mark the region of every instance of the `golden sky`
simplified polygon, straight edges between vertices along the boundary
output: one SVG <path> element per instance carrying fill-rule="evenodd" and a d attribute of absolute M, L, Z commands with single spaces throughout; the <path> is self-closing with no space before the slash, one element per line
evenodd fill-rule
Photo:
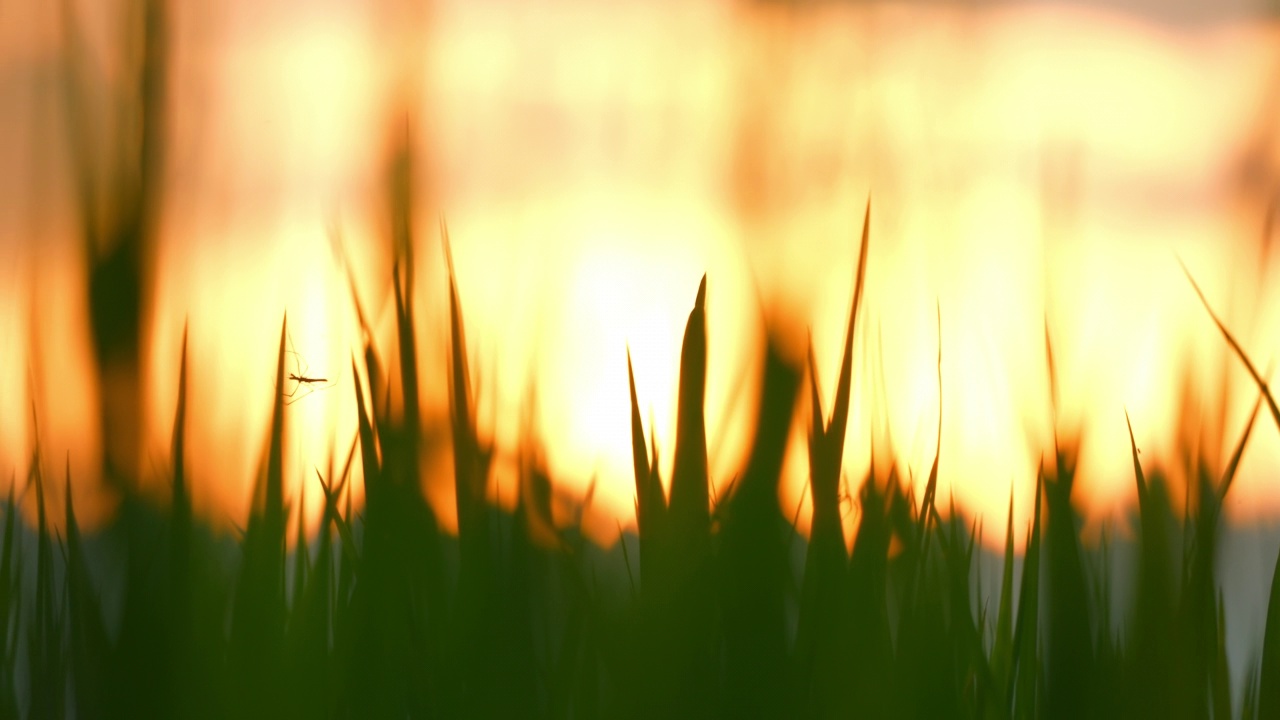
<path fill-rule="evenodd" d="M 599 476 L 588 529 L 602 541 L 633 520 L 625 361 L 630 346 L 643 413 L 670 465 L 680 338 L 700 277 L 707 273 L 711 371 L 707 398 L 713 481 L 724 488 L 741 462 L 762 316 L 799 357 L 811 332 L 823 390 L 832 394 L 865 202 L 872 198 L 871 254 L 846 459 L 852 482 L 863 476 L 873 435 L 893 444 L 903 474 L 926 475 L 938 416 L 935 307 L 941 306 L 944 408 L 940 489 L 974 511 L 998 514 L 986 536 L 998 543 L 1011 488 L 1021 520 L 1029 513 L 1034 470 L 1051 439 L 1043 338 L 1048 318 L 1060 378 L 1060 425 L 1082 443 L 1080 497 L 1096 520 L 1132 501 L 1126 411 L 1147 463 L 1173 459 L 1183 378 L 1215 402 L 1222 370 L 1232 381 L 1226 432 L 1235 435 L 1253 401 L 1242 369 L 1229 359 L 1180 271 L 1181 256 L 1261 366 L 1276 352 L 1277 299 L 1263 280 L 1272 263 L 1259 255 L 1266 205 L 1280 184 L 1276 99 L 1280 88 L 1280 43 L 1275 22 L 1237 17 L 1177 25 L 1093 6 L 996 4 L 977 10 L 932 3 L 813 4 L 793 13 L 772 5 L 720 2 L 507 2 L 367 3 L 261 0 L 185 6 L 176 11 L 166 192 L 148 345 L 147 468 L 164 466 L 176 389 L 178 344 L 184 319 L 191 323 L 193 455 L 197 502 L 216 518 L 242 518 L 270 406 L 274 344 L 286 308 L 297 355 L 335 385 L 290 405 L 293 477 L 325 465 L 335 436 L 344 453 L 354 426 L 349 350 L 358 339 L 342 272 L 329 247 L 329 229 L 340 227 L 365 296 L 390 331 L 386 258 L 371 250 L 387 227 L 379 191 L 390 133 L 407 128 L 420 158 L 417 187 L 422 371 L 443 377 L 446 299 L 437 220 L 447 218 L 477 378 L 482 433 L 513 450 L 529 382 L 537 386 L 538 421 L 553 474 L 572 498 Z M 10 350 L 0 361 L 0 474 L 24 475 L 31 442 L 27 342 L 39 326 L 41 439 L 49 457 L 71 456 L 74 476 L 92 478 L 96 459 L 81 276 L 74 256 L 57 85 L 61 37 L 55 9 L 30 1 L 0 7 L 0 186 L 12 200 L 0 203 L 0 338 Z M 1241 520 L 1280 510 L 1264 476 L 1280 462 L 1280 429 L 1260 426 L 1229 508 Z M 127 64 L 110 61 L 107 11 L 97 4 L 89 35 L 104 87 L 127 75 Z M 803 426 L 797 426 L 783 505 L 801 502 Z M 442 382 L 423 399 L 429 413 L 445 407 Z"/>

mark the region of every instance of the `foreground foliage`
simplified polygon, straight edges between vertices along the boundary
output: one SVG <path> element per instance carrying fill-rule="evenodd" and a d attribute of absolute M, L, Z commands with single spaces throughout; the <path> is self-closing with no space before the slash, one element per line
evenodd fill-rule
<path fill-rule="evenodd" d="M 401 152 L 391 188 L 396 341 L 391 351 L 377 347 L 353 283 L 351 294 L 364 331 L 363 355 L 352 360 L 359 431 L 343 459 L 304 484 L 325 498 L 320 525 L 300 528 L 292 553 L 285 538 L 295 499 L 284 494 L 283 442 L 287 408 L 277 394 L 251 516 L 230 550 L 193 516 L 184 462 L 187 418 L 185 341 L 174 427 L 170 499 L 163 509 L 137 495 L 128 458 L 109 451 L 104 473 L 124 497 L 117 523 L 100 538 L 81 536 L 70 500 L 57 530 L 47 514 L 45 462 L 37 442 L 25 487 L 34 494 L 35 527 L 21 521 L 12 482 L 0 542 L 0 717 L 360 718 L 829 717 L 1280 717 L 1280 588 L 1273 583 L 1259 662 L 1234 672 L 1248 678 L 1242 704 L 1234 707 L 1225 649 L 1223 604 L 1215 566 L 1223 504 L 1254 422 L 1251 417 L 1225 469 L 1193 463 L 1187 512 L 1174 512 L 1167 480 L 1133 453 L 1140 541 L 1126 622 L 1112 618 L 1109 558 L 1082 548 L 1073 500 L 1074 458 L 1070 447 L 1055 448 L 1039 475 L 1030 528 L 1014 528 L 1011 504 L 998 595 L 977 593 L 979 527 L 938 506 L 938 452 L 919 499 L 894 475 L 848 484 L 841 464 L 850 413 L 852 362 L 869 242 L 866 219 L 838 380 L 828 409 L 813 369 L 790 366 L 771 346 L 764 347 L 761 401 L 747 466 L 713 508 L 703 410 L 707 365 L 705 282 L 698 289 L 682 346 L 674 469 L 666 492 L 632 381 L 631 408 L 638 537 L 623 538 L 619 557 L 604 558 L 575 531 L 551 523 L 552 484 L 528 451 L 514 513 L 499 512 L 485 501 L 491 451 L 478 440 L 460 294 L 450 271 L 448 377 L 418 377 L 409 151 Z M 143 0 L 127 55 L 142 63 L 135 79 L 97 88 L 82 28 L 68 20 L 65 94 L 97 380 L 125 388 L 104 399 L 100 424 L 106 448 L 127 447 L 130 428 L 108 420 L 137 416 L 145 260 L 156 255 L 158 214 L 163 207 L 168 3 Z M 424 425 L 417 409 L 423 383 L 447 383 L 458 535 L 445 533 L 423 495 Z M 811 533 L 797 560 L 795 530 L 776 500 L 792 411 L 803 397 L 809 406 Z M 1252 375 L 1278 428 L 1280 413 L 1264 379 L 1215 315 L 1213 319 Z M 287 323 L 282 325 L 275 386 L 285 380 Z M 135 119 L 137 132 L 94 123 L 102 115 Z M 851 550 L 841 531 L 850 506 L 859 514 Z M 620 560 L 627 570 L 621 596 L 606 576 Z M 124 555 L 105 565 L 93 549 L 114 543 Z M 352 476 L 363 478 L 364 506 L 351 503 Z M 122 608 L 108 608 L 108 588 L 121 588 Z"/>
<path fill-rule="evenodd" d="M 309 486 L 324 495 L 323 519 L 287 551 L 286 532 L 291 504 L 283 490 L 284 398 L 277 394 L 253 510 L 230 570 L 220 562 L 217 542 L 193 516 L 184 466 L 187 388 L 185 342 L 173 441 L 171 502 L 163 511 L 128 494 L 114 530 L 128 551 L 114 571 L 126 589 L 119 627 L 109 626 L 71 502 L 59 532 L 50 529 L 38 446 L 31 466 L 38 525 L 25 529 L 9 490 L 0 560 L 0 715 L 32 717 L 722 717 L 1270 717 L 1280 713 L 1280 596 L 1273 587 L 1260 663 L 1250 669 L 1242 707 L 1233 707 L 1215 555 L 1223 504 L 1261 405 L 1280 418 L 1266 383 L 1220 321 L 1212 317 L 1259 385 L 1260 399 L 1224 470 L 1196 467 L 1193 500 L 1181 518 L 1173 512 L 1166 481 L 1133 456 L 1140 538 L 1128 623 L 1111 618 L 1112 574 L 1082 547 L 1072 501 L 1073 455 L 1061 449 L 1040 473 L 1032 525 L 1020 534 L 1010 511 L 998 596 L 982 597 L 976 590 L 979 527 L 937 507 L 938 452 L 919 500 L 894 476 L 860 483 L 856 536 L 850 552 L 842 534 L 843 447 L 849 420 L 853 345 L 867 264 L 868 212 L 834 400 L 825 410 L 811 352 L 807 374 L 766 346 L 761 401 L 749 462 L 723 499 L 711 506 L 703 409 L 707 362 L 704 277 L 690 314 L 682 348 L 674 467 L 668 494 L 659 475 L 656 445 L 645 435 L 633 380 L 631 410 L 638 536 L 622 539 L 628 589 L 619 597 L 599 578 L 602 561 L 576 530 L 551 524 L 551 483 L 534 461 L 525 464 L 514 514 L 497 511 L 485 499 L 491 452 L 477 438 L 461 301 L 450 266 L 448 378 L 418 378 L 411 227 L 407 201 L 396 203 L 396 363 L 386 363 L 366 326 L 363 358 L 353 361 L 359 430 L 342 465 L 318 473 Z M 417 401 L 421 382 L 448 382 L 458 536 L 444 534 L 423 495 L 419 470 L 424 434 Z M 777 502 L 784 447 L 799 394 L 808 394 L 812 528 L 796 583 L 792 555 L 796 532 Z M 353 508 L 349 488 L 356 463 L 364 480 L 365 506 Z M 286 376 L 286 325 L 281 328 L 276 387 Z M 391 412 L 392 390 L 405 410 Z"/>

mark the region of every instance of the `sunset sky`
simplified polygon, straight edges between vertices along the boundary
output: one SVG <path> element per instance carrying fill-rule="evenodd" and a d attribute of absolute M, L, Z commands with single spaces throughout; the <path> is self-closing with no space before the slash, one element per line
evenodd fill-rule
<path fill-rule="evenodd" d="M 332 238 L 339 236 L 383 343 L 392 339 L 383 172 L 393 142 L 407 136 L 415 149 L 421 363 L 427 377 L 444 378 L 447 294 L 439 222 L 447 222 L 462 296 L 483 434 L 513 452 L 530 383 L 536 388 L 537 425 L 554 476 L 571 499 L 599 477 L 587 530 L 603 542 L 634 521 L 625 354 L 630 347 L 644 417 L 670 465 L 681 334 L 701 276 L 707 274 L 711 366 L 706 410 L 713 482 L 725 488 L 743 461 L 764 322 L 798 362 L 811 334 L 823 392 L 832 395 L 867 199 L 872 203 L 869 281 L 855 353 L 855 412 L 845 453 L 851 482 L 863 477 L 873 442 L 892 446 L 902 473 L 922 478 L 934 456 L 938 407 L 936 306 L 941 312 L 943 418 L 942 493 L 1002 520 L 1012 490 L 1020 523 L 1029 515 L 1035 468 L 1053 443 L 1044 337 L 1047 320 L 1059 378 L 1059 431 L 1082 446 L 1080 499 L 1098 521 L 1133 501 L 1126 409 L 1145 463 L 1175 462 L 1183 388 L 1191 416 L 1212 423 L 1228 377 L 1226 428 L 1191 427 L 1230 447 L 1256 397 L 1177 266 L 1183 260 L 1260 367 L 1280 349 L 1280 298 L 1265 279 L 1277 261 L 1265 252 L 1268 214 L 1280 191 L 1280 24 L 1263 14 L 1187 10 L 1158 16 L 1099 3 L 828 3 L 799 5 L 716 2 L 381 2 L 238 1 L 176 8 L 169 87 L 166 185 L 147 339 L 144 471 L 159 474 L 168 454 L 182 323 L 190 323 L 192 388 L 191 460 L 199 508 L 225 523 L 243 518 L 271 404 L 274 347 L 286 309 L 298 360 L 334 384 L 291 404 L 290 471 L 295 481 L 349 446 L 355 423 L 350 357 L 360 338 Z M 79 491 L 91 499 L 99 454 L 77 250 L 61 86 L 67 40 L 55 3 L 0 5 L 0 359 L 0 475 L 26 476 L 34 401 L 46 458 L 69 458 Z M 1239 521 L 1275 515 L 1280 499 L 1268 480 L 1280 466 L 1280 429 L 1261 423 L 1228 506 Z M 127 77 L 100 4 L 80 1 L 88 61 L 105 90 Z M 781 503 L 794 509 L 804 480 L 803 422 L 798 420 Z M 424 410 L 438 418 L 448 403 L 443 382 L 427 383 Z M 1001 543 L 1003 522 L 988 522 L 987 539 Z M 450 488 L 433 492 L 443 510 Z"/>

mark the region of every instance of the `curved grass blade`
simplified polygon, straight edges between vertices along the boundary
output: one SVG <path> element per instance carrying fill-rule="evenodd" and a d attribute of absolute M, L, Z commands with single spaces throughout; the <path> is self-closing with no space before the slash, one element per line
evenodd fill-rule
<path fill-rule="evenodd" d="M 919 546 L 924 549 L 927 536 L 926 531 L 931 518 L 936 512 L 935 504 L 939 465 L 941 452 L 941 440 L 943 417 L 942 364 L 942 346 L 939 302 L 936 306 L 937 320 L 937 333 L 938 343 L 936 367 L 937 373 L 939 408 L 936 436 L 936 447 L 935 456 L 932 462 L 921 505 L 917 533 Z"/>
<path fill-rule="evenodd" d="M 1218 488 L 1217 497 L 1218 506 L 1223 503 L 1234 480 L 1245 449 L 1256 422 L 1257 417 L 1265 398 L 1260 394 L 1256 400 L 1244 429 L 1232 452 Z"/>
<path fill-rule="evenodd" d="M 700 283 L 694 306 L 688 318 L 682 347 L 678 397 L 675 454 L 668 511 L 671 532 L 678 536 L 672 540 L 688 550 L 692 558 L 709 552 L 710 508 L 704 410 L 707 366 L 706 306 L 706 278 L 705 274 Z"/>
<path fill-rule="evenodd" d="M 1179 263 L 1204 307 L 1230 347 L 1241 361 L 1264 397 L 1274 422 L 1280 429 L 1280 409 L 1271 393 L 1266 379 L 1261 375 L 1238 342 L 1225 325 L 1216 314 L 1186 265 L 1179 258 Z"/>

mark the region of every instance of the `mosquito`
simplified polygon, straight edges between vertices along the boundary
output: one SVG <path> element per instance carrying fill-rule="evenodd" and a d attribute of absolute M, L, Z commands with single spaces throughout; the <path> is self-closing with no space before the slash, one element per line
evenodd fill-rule
<path fill-rule="evenodd" d="M 281 393 L 286 398 L 285 404 L 290 405 L 308 396 L 314 392 L 332 387 L 336 382 L 324 377 L 310 376 L 310 367 L 303 356 L 294 349 L 291 337 L 289 337 L 289 349 L 285 350 L 294 359 L 294 367 L 287 377 L 287 381 L 294 383 L 291 391 Z"/>

